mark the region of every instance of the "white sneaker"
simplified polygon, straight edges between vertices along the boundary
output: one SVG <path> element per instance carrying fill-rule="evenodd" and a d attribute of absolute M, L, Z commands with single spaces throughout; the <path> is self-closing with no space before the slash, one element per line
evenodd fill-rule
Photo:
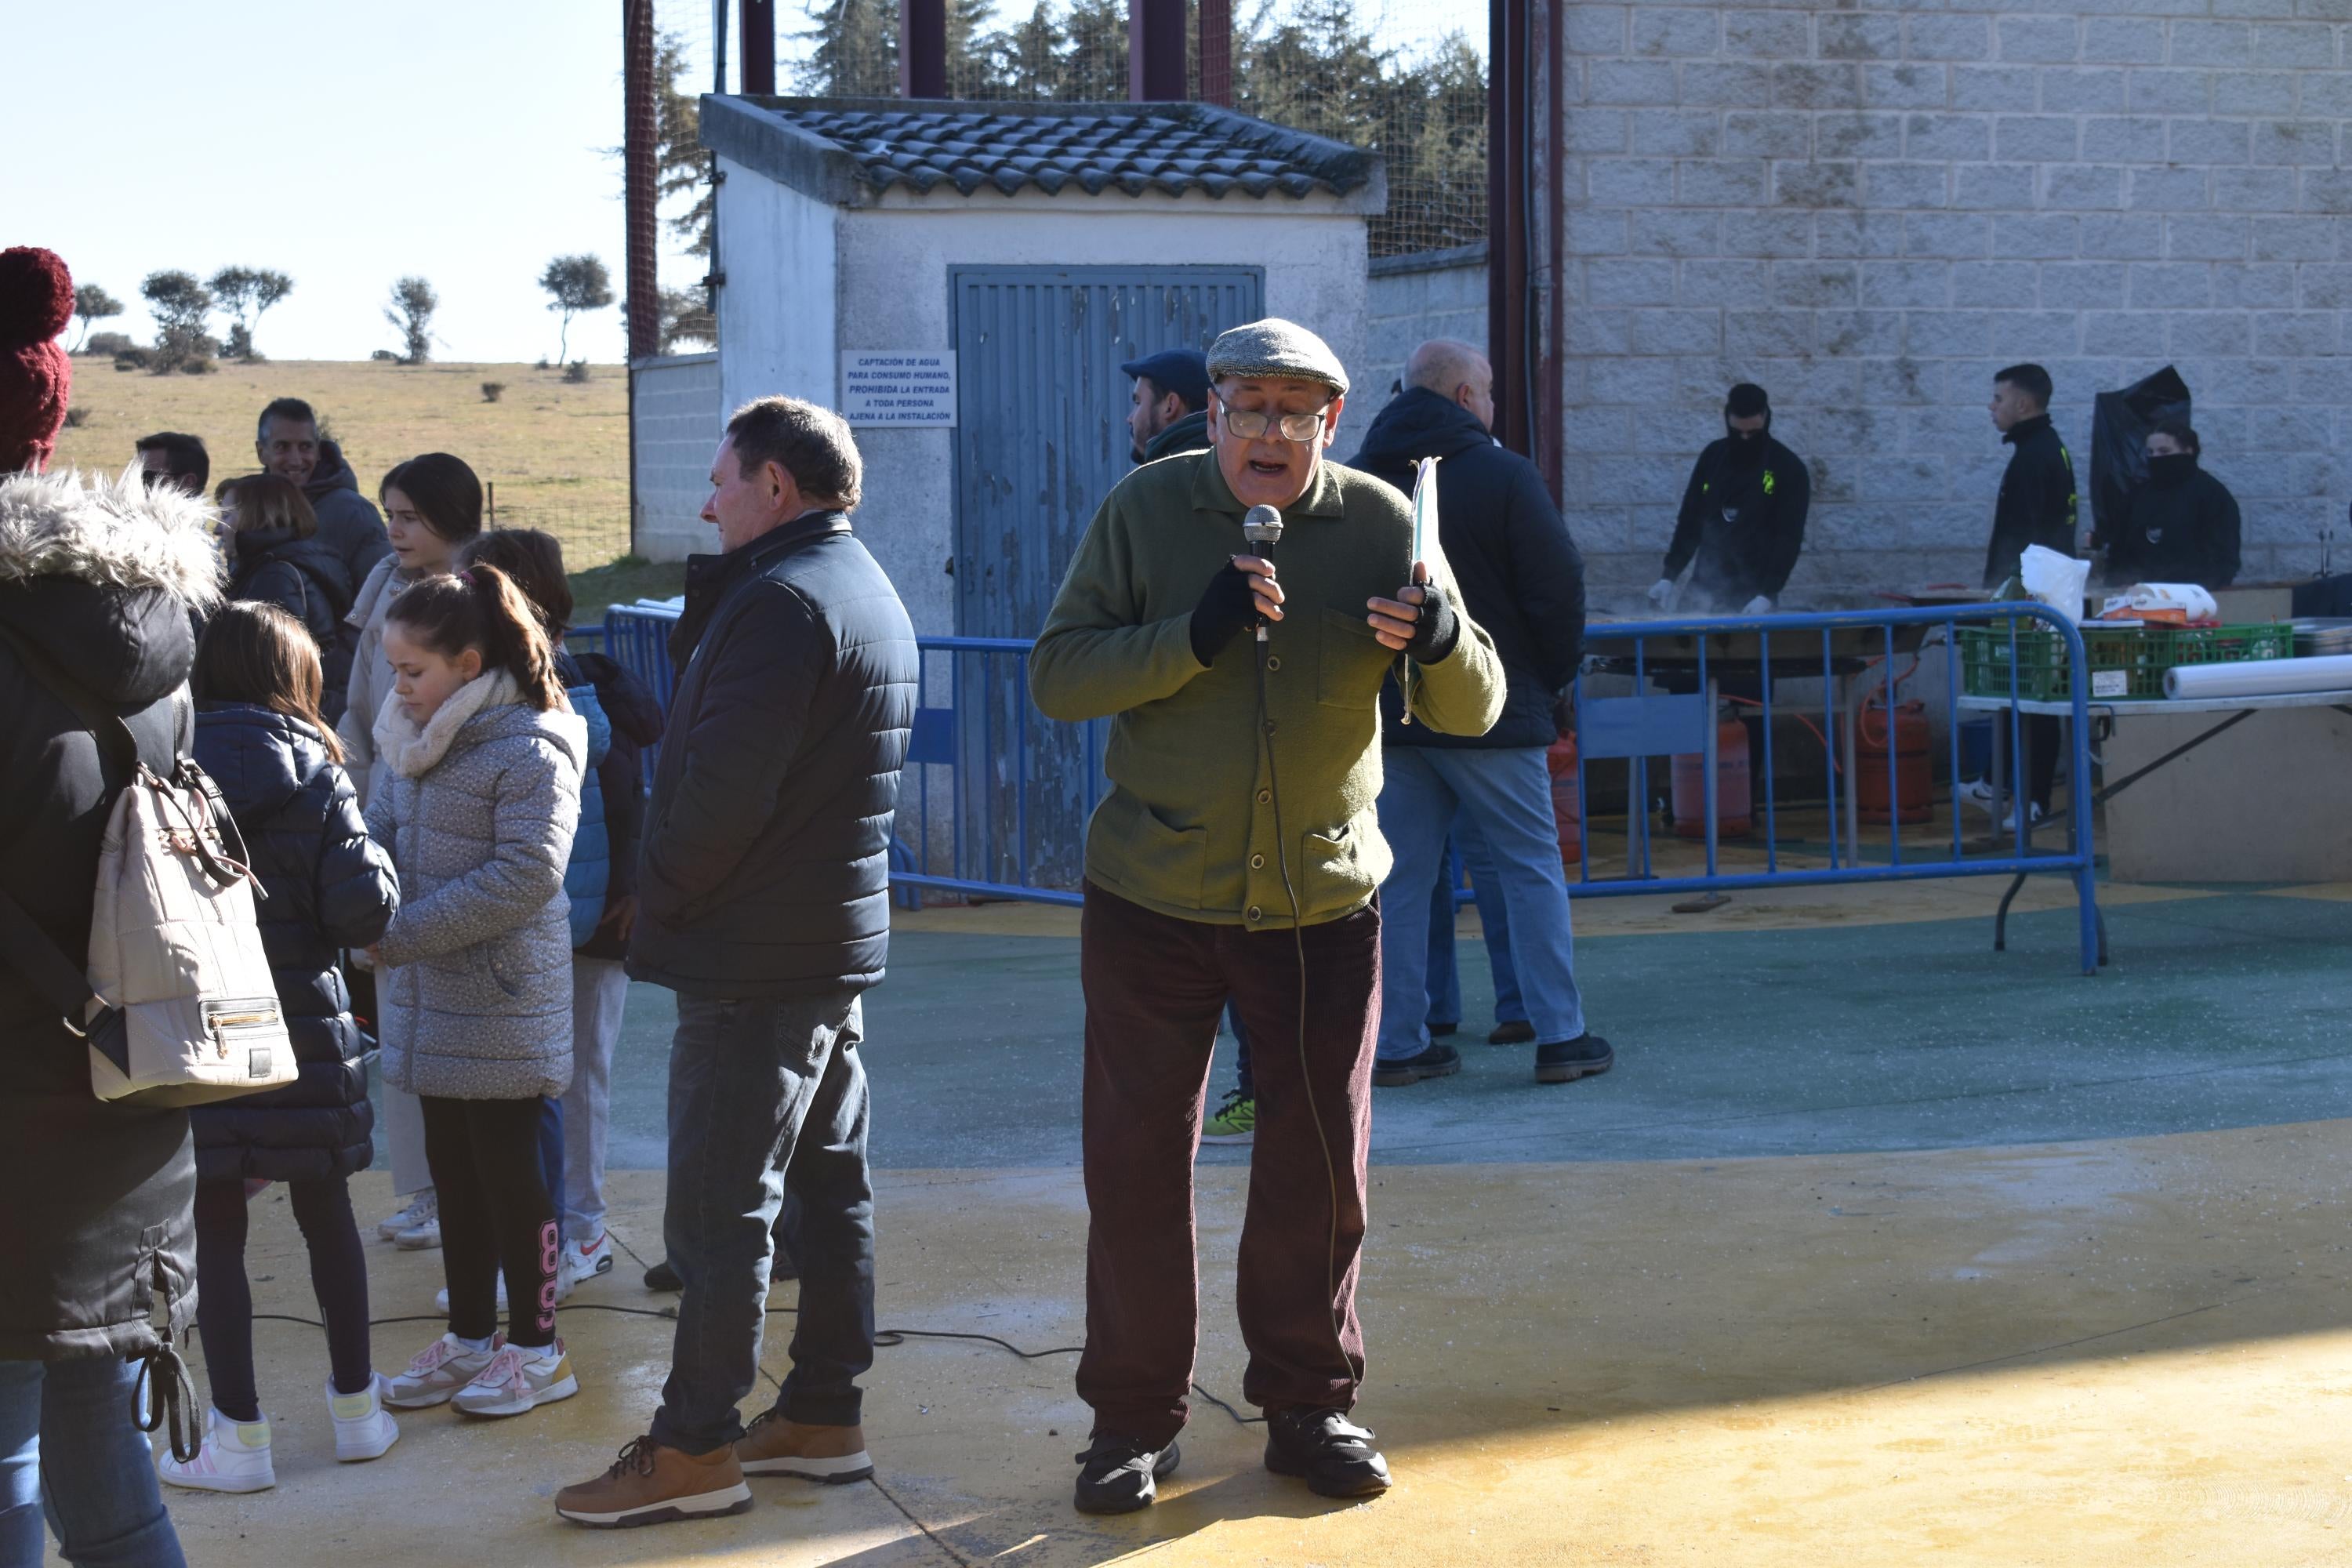
<path fill-rule="evenodd" d="M 2013 807 L 2001 823 L 1999 831 L 2005 834 L 2013 834 L 2018 831 L 2018 813 Z M 2050 818 L 2050 812 L 2042 806 L 2033 805 L 2031 808 L 2031 822 L 2037 827 Z"/>
<path fill-rule="evenodd" d="M 509 1311 L 509 1296 L 503 1273 L 498 1277 L 496 1294 L 496 1309 L 502 1317 Z M 436 1309 L 445 1314 L 450 1310 L 450 1293 L 446 1286 L 436 1293 Z"/>
<path fill-rule="evenodd" d="M 608 1230 L 604 1231 L 591 1243 L 566 1243 L 562 1253 L 558 1272 L 557 1299 L 559 1303 L 567 1300 L 580 1283 L 610 1271 L 614 1266 L 616 1248 Z"/>
<path fill-rule="evenodd" d="M 424 1408 L 446 1403 L 489 1364 L 504 1343 L 503 1334 L 493 1334 L 488 1351 L 473 1351 L 453 1334 L 446 1333 L 415 1356 L 404 1372 L 387 1380 L 382 1394 L 383 1403 L 396 1408 Z"/>
<path fill-rule="evenodd" d="M 395 1246 L 404 1250 L 438 1249 L 442 1245 L 441 1228 L 436 1212 L 436 1216 L 404 1229 L 394 1237 Z"/>
<path fill-rule="evenodd" d="M 207 1411 L 205 1428 L 198 1456 L 184 1465 L 167 1451 L 159 1467 L 160 1479 L 166 1484 L 190 1489 L 228 1493 L 251 1493 L 271 1489 L 275 1484 L 270 1427 L 267 1418 L 252 1423 L 233 1422 L 215 1408 Z"/>
<path fill-rule="evenodd" d="M 382 1457 L 400 1437 L 397 1423 L 383 1407 L 388 1381 L 377 1374 L 364 1392 L 348 1395 L 337 1394 L 331 1378 L 325 1389 L 333 1426 L 338 1463 L 363 1462 Z"/>
<path fill-rule="evenodd" d="M 378 1223 L 377 1229 L 380 1239 L 395 1240 L 403 1232 L 437 1219 L 437 1194 L 435 1188 L 426 1187 L 415 1194 L 407 1206 Z"/>
<path fill-rule="evenodd" d="M 1990 780 L 1980 778 L 1964 783 L 1956 792 L 1956 798 L 1988 813 L 1993 809 L 1995 791 Z"/>
<path fill-rule="evenodd" d="M 453 1399 L 457 1408 L 467 1414 L 483 1416 L 517 1416 L 540 1405 L 569 1398 L 579 1391 L 562 1341 L 559 1339 L 547 1347 L 529 1349 L 506 1344 Z"/>

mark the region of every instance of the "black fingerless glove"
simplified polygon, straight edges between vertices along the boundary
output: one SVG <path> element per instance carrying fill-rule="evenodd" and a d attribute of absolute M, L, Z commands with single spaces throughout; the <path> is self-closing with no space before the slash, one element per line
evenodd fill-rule
<path fill-rule="evenodd" d="M 1424 595 L 1413 635 L 1403 651 L 1419 664 L 1429 665 L 1443 662 L 1454 650 L 1460 636 L 1461 619 L 1449 604 L 1443 589 L 1434 584 L 1422 584 Z"/>
<path fill-rule="evenodd" d="M 1210 582 L 1192 615 L 1189 632 L 1192 649 L 1197 660 L 1206 668 L 1239 635 L 1251 627 L 1257 617 L 1251 576 L 1231 563 Z"/>

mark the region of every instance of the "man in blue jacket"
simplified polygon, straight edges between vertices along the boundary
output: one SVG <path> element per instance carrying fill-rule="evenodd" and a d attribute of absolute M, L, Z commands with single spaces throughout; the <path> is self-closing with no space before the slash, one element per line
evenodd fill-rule
<path fill-rule="evenodd" d="M 795 399 L 770 396 L 737 410 L 715 457 L 704 520 L 717 525 L 723 553 L 689 559 L 684 612 L 669 642 L 678 676 L 644 830 L 628 974 L 677 991 L 678 1019 L 670 1064 L 666 1247 L 683 1288 L 671 1370 L 651 1426 L 602 1477 L 558 1493 L 558 1514 L 588 1526 L 644 1524 L 738 1512 L 751 1505 L 746 1474 L 850 1481 L 869 1474 L 856 1381 L 872 1362 L 874 1251 L 861 995 L 882 979 L 888 937 L 888 845 L 919 679 L 914 631 L 892 584 L 851 529 L 862 468 L 848 426 L 835 414 Z M 775 1222 L 788 1188 L 800 1202 L 801 1293 L 788 1374 L 773 1409 L 743 1426 L 737 1407 L 757 1384 Z"/>
<path fill-rule="evenodd" d="M 1441 542 L 1470 617 L 1491 632 L 1508 686 L 1503 715 L 1483 737 L 1441 735 L 1403 721 L 1392 679 L 1383 691 L 1384 782 L 1378 812 L 1395 862 L 1381 889 L 1382 1012 L 1373 1084 L 1394 1088 L 1461 1070 L 1460 1053 L 1428 1034 L 1429 918 L 1449 827 L 1462 809 L 1485 840 L 1507 914 L 1510 953 L 1534 1033 L 1538 1082 L 1566 1082 L 1610 1069 L 1612 1047 L 1587 1028 L 1573 971 L 1570 910 L 1545 754 L 1556 736 L 1555 709 L 1580 658 L 1585 607 L 1582 560 L 1533 464 L 1491 438 L 1493 370 L 1468 343 L 1435 339 L 1418 347 L 1407 363 L 1404 389 L 1380 412 L 1350 465 L 1411 492 L 1419 458 L 1436 458 Z"/>

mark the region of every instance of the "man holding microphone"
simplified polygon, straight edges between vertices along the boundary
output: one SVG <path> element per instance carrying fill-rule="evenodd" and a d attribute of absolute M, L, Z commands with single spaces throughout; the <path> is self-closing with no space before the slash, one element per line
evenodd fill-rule
<path fill-rule="evenodd" d="M 1262 1099 L 1239 1263 L 1238 1311 L 1250 1356 L 1243 1395 L 1267 1414 L 1266 1466 L 1330 1497 L 1371 1496 L 1390 1484 L 1386 1462 L 1349 1418 L 1365 1369 L 1354 1291 L 1366 1215 L 1370 1072 L 1379 1025 L 1379 886 L 1391 863 L 1373 807 L 1381 784 L 1378 698 L 1383 676 L 1401 660 L 1410 721 L 1454 733 L 1482 734 L 1501 713 L 1506 682 L 1490 638 L 1463 613 L 1453 584 L 1414 559 L 1411 511 L 1386 484 L 1322 460 L 1341 414 L 1349 379 L 1327 344 L 1295 323 L 1272 319 L 1226 331 L 1210 349 L 1209 448 L 1139 468 L 1108 495 L 1088 527 L 1032 656 L 1032 694 L 1042 712 L 1066 721 L 1112 716 L 1108 795 L 1089 826 L 1081 956 L 1087 1005 L 1083 1157 L 1089 1209 L 1087 1340 L 1076 1386 L 1095 1415 L 1075 1494 L 1082 1511 L 1123 1512 L 1150 1505 L 1186 1419 L 1198 1315 L 1192 1174 L 1218 1012 L 1231 994 L 1249 1032 Z M 1279 545 L 1247 544 L 1244 515 L 1262 507 L 1280 514 Z"/>

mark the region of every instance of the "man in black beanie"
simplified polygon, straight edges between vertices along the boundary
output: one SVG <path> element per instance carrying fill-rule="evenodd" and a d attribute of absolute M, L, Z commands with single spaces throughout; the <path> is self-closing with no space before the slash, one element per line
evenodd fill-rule
<path fill-rule="evenodd" d="M 1770 613 L 1800 556 L 1810 497 L 1810 476 L 1802 460 L 1769 435 L 1770 407 L 1763 387 L 1743 383 L 1730 388 L 1724 413 L 1727 435 L 1706 447 L 1694 467 L 1660 578 L 1648 594 L 1651 603 L 1664 611 L 1675 601 L 1675 579 L 1696 560 L 1687 585 L 1693 608 L 1703 613 Z"/>

